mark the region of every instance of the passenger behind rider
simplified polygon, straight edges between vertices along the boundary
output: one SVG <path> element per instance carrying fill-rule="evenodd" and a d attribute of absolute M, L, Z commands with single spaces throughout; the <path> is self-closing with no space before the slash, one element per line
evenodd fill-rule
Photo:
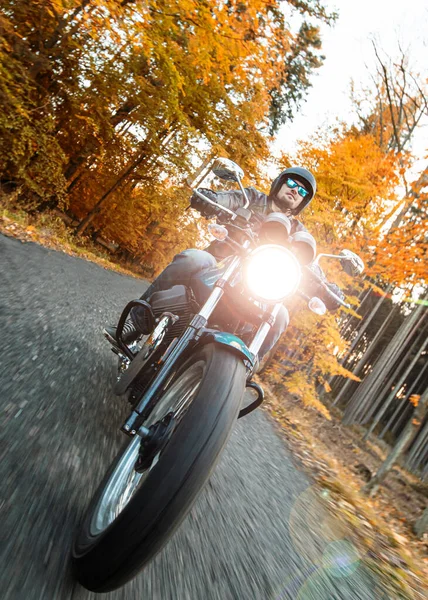
<path fill-rule="evenodd" d="M 298 231 L 308 231 L 296 217 L 312 200 L 316 192 L 316 181 L 312 173 L 301 167 L 292 167 L 283 171 L 272 183 L 269 196 L 251 187 L 245 189 L 250 203 L 248 207 L 254 214 L 265 215 L 274 212 L 281 212 L 291 219 L 291 235 Z M 218 260 L 230 254 L 230 247 L 222 242 L 214 241 L 206 250 L 188 249 L 176 255 L 173 260 L 147 289 L 140 299 L 148 301 L 153 292 L 167 289 L 179 284 L 191 287 L 191 280 L 202 270 L 214 267 Z M 147 329 L 147 321 L 144 316 L 144 309 L 135 306 L 123 328 L 122 339 L 129 345 L 141 335 L 151 333 Z M 287 309 L 282 306 L 273 326 L 260 350 L 259 359 L 271 349 L 288 326 L 289 318 Z M 200 189 L 205 195 L 219 204 L 234 211 L 245 204 L 245 198 L 240 190 L 222 192 Z M 211 217 L 216 213 L 216 209 L 193 194 L 191 198 L 191 206 L 199 211 L 204 217 Z M 321 286 L 313 286 L 308 292 L 322 299 L 329 310 L 334 310 L 339 306 Z M 343 294 L 336 285 L 325 282 L 336 295 L 343 298 Z M 116 328 L 109 327 L 105 329 L 111 337 L 115 337 Z M 317 274 L 326 280 L 320 268 L 316 266 Z"/>

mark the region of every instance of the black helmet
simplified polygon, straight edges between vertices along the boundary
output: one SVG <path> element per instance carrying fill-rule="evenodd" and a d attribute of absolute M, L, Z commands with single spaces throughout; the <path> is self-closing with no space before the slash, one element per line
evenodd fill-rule
<path fill-rule="evenodd" d="M 292 211 L 293 215 L 299 214 L 311 201 L 316 192 L 316 182 L 315 178 L 307 169 L 300 167 L 292 167 L 283 171 L 272 183 L 269 194 L 269 198 L 275 202 L 276 202 L 276 194 L 285 182 L 287 178 L 291 178 L 301 182 L 309 192 L 308 196 L 302 199 L 302 201 L 297 208 Z"/>

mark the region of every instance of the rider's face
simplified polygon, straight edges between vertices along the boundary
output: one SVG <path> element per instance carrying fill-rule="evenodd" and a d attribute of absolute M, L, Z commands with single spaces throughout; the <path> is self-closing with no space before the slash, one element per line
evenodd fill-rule
<path fill-rule="evenodd" d="M 291 188 L 285 182 L 279 190 L 276 195 L 277 203 L 280 205 L 284 212 L 291 211 L 297 208 L 303 200 L 302 196 L 298 192 L 298 186 Z M 302 184 L 303 183 L 298 182 L 298 184 L 306 189 Z"/>

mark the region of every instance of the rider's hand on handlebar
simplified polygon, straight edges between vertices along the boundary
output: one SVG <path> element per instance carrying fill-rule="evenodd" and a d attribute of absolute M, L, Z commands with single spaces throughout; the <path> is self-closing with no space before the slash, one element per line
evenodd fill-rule
<path fill-rule="evenodd" d="M 220 219 L 225 217 L 225 213 L 220 208 L 216 209 L 216 207 L 206 202 L 201 198 L 194 193 L 193 193 L 190 200 L 191 207 L 198 211 L 203 216 L 207 218 L 211 218 L 215 216 Z M 216 203 L 216 194 L 211 190 L 202 188 L 198 191 L 200 191 L 211 200 Z"/>
<path fill-rule="evenodd" d="M 318 265 L 312 265 L 305 269 L 305 273 L 310 277 L 306 282 L 306 286 L 309 293 L 322 299 L 329 311 L 335 311 L 340 305 L 349 306 L 344 300 L 345 297 L 343 293 L 337 285 L 327 281 L 322 271 Z"/>
<path fill-rule="evenodd" d="M 339 308 L 341 304 L 346 305 L 344 301 L 345 296 L 337 285 L 332 283 L 324 282 L 323 289 L 324 293 L 320 296 L 324 302 L 328 310 L 331 311 L 335 310 Z M 332 294 L 338 297 L 342 302 L 340 303 L 336 300 Z"/>

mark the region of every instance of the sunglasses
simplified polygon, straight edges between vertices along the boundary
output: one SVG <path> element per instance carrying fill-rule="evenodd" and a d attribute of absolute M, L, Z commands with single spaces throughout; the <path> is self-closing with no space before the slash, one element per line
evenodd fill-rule
<path fill-rule="evenodd" d="M 287 186 L 291 189 L 293 189 L 297 188 L 298 194 L 303 198 L 308 197 L 309 193 L 306 189 L 297 183 L 293 180 L 289 178 L 286 181 Z"/>

